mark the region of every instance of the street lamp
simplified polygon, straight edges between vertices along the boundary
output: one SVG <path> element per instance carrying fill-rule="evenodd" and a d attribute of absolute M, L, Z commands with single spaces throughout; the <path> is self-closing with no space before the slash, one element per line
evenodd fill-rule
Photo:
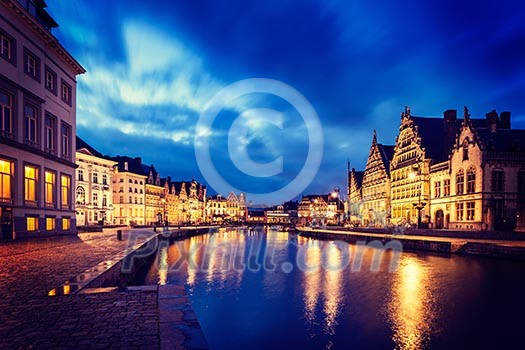
<path fill-rule="evenodd" d="M 423 185 L 420 180 L 420 186 L 418 196 L 418 201 L 417 203 L 413 203 L 413 205 L 417 210 L 418 213 L 417 226 L 418 229 L 421 229 L 422 218 L 421 217 L 421 211 L 424 207 L 426 203 L 422 201 L 422 195 Z M 412 169 L 413 171 L 409 173 L 409 178 L 413 180 L 414 179 L 419 175 L 421 175 L 421 170 L 419 165 L 415 165 Z"/>
<path fill-rule="evenodd" d="M 168 226 L 167 223 L 166 206 L 166 200 L 167 199 L 163 198 L 161 200 L 163 204 L 163 220 L 164 226 Z"/>

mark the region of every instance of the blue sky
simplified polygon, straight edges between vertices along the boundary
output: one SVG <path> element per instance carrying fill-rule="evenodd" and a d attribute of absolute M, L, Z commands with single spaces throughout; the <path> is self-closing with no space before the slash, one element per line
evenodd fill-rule
<path fill-rule="evenodd" d="M 403 106 L 408 104 L 415 115 L 440 116 L 444 110 L 469 107 L 473 117 L 481 117 L 492 109 L 512 111 L 513 126 L 525 128 L 525 6 L 519 1 L 381 1 L 227 1 L 75 1 L 48 1 L 50 12 L 60 25 L 53 33 L 88 71 L 78 79 L 77 133 L 103 154 L 141 156 L 147 164 L 154 164 L 161 173 L 179 179 L 204 180 L 195 160 L 193 140 L 197 120 L 206 103 L 225 86 L 246 78 L 271 78 L 287 83 L 303 94 L 315 108 L 322 124 L 325 143 L 322 163 L 317 176 L 304 193 L 329 192 L 335 185 L 344 188 L 347 158 L 358 169 L 364 168 L 374 128 L 381 143 L 393 144 Z M 226 179 L 247 192 L 272 191 L 284 186 L 298 173 L 306 158 L 307 138 L 300 118 L 285 101 L 263 94 L 246 96 L 218 115 L 211 138 L 212 158 L 216 167 Z M 253 159 L 266 163 L 283 154 L 285 171 L 279 176 L 261 179 L 248 177 L 238 171 L 229 159 L 227 148 L 228 131 L 238 113 L 247 108 L 272 108 L 285 113 L 284 131 L 269 124 L 259 125 L 250 132 L 248 150 Z"/>

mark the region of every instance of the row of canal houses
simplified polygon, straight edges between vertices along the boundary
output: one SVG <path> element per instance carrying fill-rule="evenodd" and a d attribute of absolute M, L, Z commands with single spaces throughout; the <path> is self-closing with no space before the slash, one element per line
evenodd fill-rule
<path fill-rule="evenodd" d="M 348 167 L 348 177 L 346 217 L 353 225 L 379 227 L 400 225 L 424 228 L 461 230 L 523 230 L 525 226 L 525 130 L 511 128 L 511 112 L 488 112 L 484 118 L 473 119 L 465 106 L 462 118 L 457 118 L 457 110 L 446 110 L 442 118 L 413 116 L 409 107 L 401 115 L 400 131 L 393 145 L 386 145 L 378 142 L 375 130 L 365 170 L 357 171 Z"/>

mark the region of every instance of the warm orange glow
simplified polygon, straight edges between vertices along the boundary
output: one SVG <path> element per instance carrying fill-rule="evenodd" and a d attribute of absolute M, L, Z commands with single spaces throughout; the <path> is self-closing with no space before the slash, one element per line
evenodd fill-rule
<path fill-rule="evenodd" d="M 318 268 L 314 270 L 304 272 L 305 283 L 304 292 L 305 314 L 305 318 L 312 323 L 315 319 L 315 311 L 321 291 L 321 269 Z M 321 262 L 321 252 L 318 241 L 310 240 L 307 247 L 305 259 L 308 267 L 320 266 Z"/>
<path fill-rule="evenodd" d="M 168 247 L 163 246 L 165 247 L 161 247 L 161 249 L 159 253 L 159 264 L 158 268 L 159 284 L 164 286 L 167 282 L 168 272 L 169 268 L 168 259 Z"/>
<path fill-rule="evenodd" d="M 71 289 L 70 285 L 67 285 L 67 284 L 63 286 L 63 294 L 66 295 L 70 294 L 71 293 Z"/>
<path fill-rule="evenodd" d="M 324 311 L 325 317 L 325 330 L 331 335 L 335 334 L 336 330 L 337 322 L 341 307 L 343 292 L 343 278 L 342 274 L 343 272 L 339 267 L 341 266 L 343 257 L 340 250 L 333 244 L 331 243 L 326 246 L 327 252 L 327 263 L 328 269 L 326 269 L 325 281 L 323 285 L 323 291 L 325 299 Z"/>

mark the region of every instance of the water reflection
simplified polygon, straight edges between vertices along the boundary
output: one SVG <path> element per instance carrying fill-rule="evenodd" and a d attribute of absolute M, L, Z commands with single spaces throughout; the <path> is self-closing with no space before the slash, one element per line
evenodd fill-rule
<path fill-rule="evenodd" d="M 333 244 L 331 243 L 325 246 L 328 269 L 323 269 L 325 272 L 325 282 L 323 288 L 325 299 L 324 311 L 325 317 L 325 332 L 330 335 L 334 335 L 336 331 L 337 321 L 341 308 L 343 290 L 343 277 L 342 275 L 343 271 L 340 267 L 342 263 L 342 255 L 340 250 Z"/>
<path fill-rule="evenodd" d="M 316 317 L 316 308 L 321 290 L 321 272 L 319 267 L 321 263 L 321 251 L 319 241 L 313 240 L 307 241 L 307 249 L 305 255 L 306 265 L 312 269 L 304 273 L 304 294 L 305 316 L 306 320 L 310 323 L 313 323 Z M 317 268 L 313 268 L 315 265 Z"/>
<path fill-rule="evenodd" d="M 435 311 L 432 291 L 434 287 L 433 277 L 431 271 L 422 260 L 417 257 L 403 255 L 398 268 L 394 275 L 392 283 L 391 298 L 388 308 L 388 315 L 392 324 L 393 332 L 393 339 L 398 349 L 418 349 L 425 348 L 428 343 L 435 317 Z"/>

